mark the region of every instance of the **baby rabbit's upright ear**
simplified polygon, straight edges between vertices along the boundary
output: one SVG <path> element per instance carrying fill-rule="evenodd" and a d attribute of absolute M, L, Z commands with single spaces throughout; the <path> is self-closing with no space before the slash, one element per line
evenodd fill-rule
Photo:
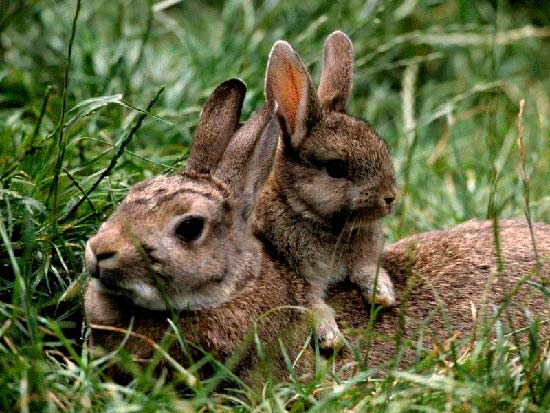
<path fill-rule="evenodd" d="M 242 106 L 246 91 L 246 85 L 240 79 L 230 79 L 219 85 L 210 96 L 202 110 L 191 149 L 186 169 L 202 173 L 212 173 L 218 165 L 227 146 L 238 126 Z"/>
<path fill-rule="evenodd" d="M 323 53 L 323 61 L 321 79 L 318 91 L 318 95 L 322 109 L 346 113 L 347 109 L 347 102 L 352 88 L 353 78 L 353 50 L 351 41 L 347 35 L 340 31 L 336 31 L 329 35 L 325 43 Z"/>
<path fill-rule="evenodd" d="M 283 139 L 293 147 L 297 148 L 305 137 L 309 128 L 317 122 L 320 116 L 320 106 L 308 72 L 302 61 L 290 44 L 284 41 L 276 41 L 270 53 L 267 68 L 265 84 L 265 92 L 267 101 L 275 101 L 278 106 L 277 114 L 282 121 L 281 126 L 283 130 Z"/>

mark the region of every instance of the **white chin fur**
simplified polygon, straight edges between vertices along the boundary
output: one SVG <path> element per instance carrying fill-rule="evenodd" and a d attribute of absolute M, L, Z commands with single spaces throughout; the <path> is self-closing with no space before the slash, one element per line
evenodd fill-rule
<path fill-rule="evenodd" d="M 141 281 L 132 281 L 125 286 L 133 293 L 131 298 L 135 304 L 141 307 L 153 310 L 165 310 L 167 307 L 165 300 L 159 293 L 157 289 Z"/>
<path fill-rule="evenodd" d="M 100 290 L 115 295 L 128 297 L 136 305 L 143 308 L 151 310 L 167 310 L 170 306 L 176 310 L 198 310 L 215 307 L 224 303 L 230 299 L 230 293 L 231 289 L 222 285 L 210 288 L 207 295 L 190 292 L 181 292 L 174 297 L 163 297 L 156 288 L 142 281 L 137 280 L 125 281 L 120 290 L 116 290 L 107 288 L 97 279 L 93 279 Z"/>
<path fill-rule="evenodd" d="M 162 298 L 157 289 L 141 281 L 128 281 L 120 285 L 120 289 L 108 288 L 99 279 L 92 279 L 92 281 L 98 290 L 112 295 L 125 297 L 130 299 L 135 305 L 152 310 L 165 310 L 167 307 L 164 299 Z"/>

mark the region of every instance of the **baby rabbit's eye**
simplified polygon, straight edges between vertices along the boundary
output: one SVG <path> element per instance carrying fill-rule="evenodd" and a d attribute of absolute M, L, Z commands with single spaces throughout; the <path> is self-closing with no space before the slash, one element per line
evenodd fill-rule
<path fill-rule="evenodd" d="M 348 170 L 346 162 L 343 160 L 337 159 L 333 159 L 335 160 L 330 160 L 326 162 L 325 167 L 328 175 L 333 178 L 343 178 L 347 176 Z"/>
<path fill-rule="evenodd" d="M 203 231 L 204 225 L 204 219 L 201 217 L 190 216 L 183 219 L 176 227 L 175 232 L 177 237 L 182 240 L 186 242 L 192 242 L 200 237 Z"/>

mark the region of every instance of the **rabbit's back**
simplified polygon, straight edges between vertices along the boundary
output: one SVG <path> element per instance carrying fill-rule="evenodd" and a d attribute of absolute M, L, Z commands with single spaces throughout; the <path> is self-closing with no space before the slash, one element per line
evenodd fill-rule
<path fill-rule="evenodd" d="M 541 266 L 538 271 L 528 226 L 524 220 L 504 220 L 499 223 L 503 272 L 498 272 L 492 222 L 473 220 L 445 231 L 436 231 L 409 237 L 387 247 L 383 255 L 383 264 L 393 280 L 400 303 L 400 307 L 380 311 L 374 324 L 375 338 L 370 347 L 369 359 L 373 366 L 389 360 L 393 357 L 397 343 L 412 342 L 413 348 L 421 333 L 426 347 L 433 348 L 433 343 L 443 347 L 446 341 L 456 336 L 467 339 L 474 331 L 474 325 L 488 325 L 481 320 L 485 317 L 494 318 L 498 313 L 507 331 L 516 330 L 526 325 L 530 316 L 546 321 L 549 317 L 548 304 L 550 299 L 543 291 L 550 280 L 550 224 L 534 223 L 534 231 Z M 368 315 L 359 294 L 348 286 L 340 286 L 333 289 L 330 302 L 335 308 L 348 339 L 355 344 L 364 345 L 364 330 L 368 323 Z M 540 333 L 547 337 L 549 330 L 545 323 L 541 323 Z M 412 360 L 413 351 L 408 351 L 404 360 Z M 342 362 L 349 361 L 349 355 L 344 355 Z M 476 334 L 484 333 L 480 327 Z"/>

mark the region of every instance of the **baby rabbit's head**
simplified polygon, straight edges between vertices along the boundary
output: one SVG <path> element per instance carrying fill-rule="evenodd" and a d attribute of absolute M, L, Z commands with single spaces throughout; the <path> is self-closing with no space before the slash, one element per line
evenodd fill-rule
<path fill-rule="evenodd" d="M 254 262 L 257 245 L 245 230 L 246 224 L 242 215 L 242 203 L 233 190 L 240 185 L 248 157 L 253 151 L 253 145 L 271 115 L 268 109 L 259 112 L 235 134 L 246 87 L 241 81 L 234 79 L 221 84 L 213 93 L 203 109 L 185 172 L 171 176 L 159 176 L 135 185 L 117 209 L 88 242 L 86 248 L 86 266 L 100 288 L 110 293 L 128 297 L 138 306 L 155 310 L 174 309 L 200 309 L 218 305 L 230 299 L 246 280 L 243 276 Z M 240 164 L 236 164 L 223 157 L 226 149 L 234 155 L 238 151 Z M 235 140 L 232 150 L 228 145 L 231 139 Z"/>
<path fill-rule="evenodd" d="M 380 218 L 391 211 L 396 194 L 394 171 L 388 149 L 385 143 L 367 123 L 346 114 L 347 101 L 351 90 L 353 73 L 353 56 L 352 45 L 348 37 L 342 32 L 334 32 L 328 38 L 324 46 L 322 76 L 318 92 L 314 90 L 310 77 L 301 59 L 288 43 L 280 41 L 273 46 L 268 63 L 265 88 L 267 101 L 274 100 L 278 105 L 277 113 L 282 131 L 282 140 L 276 163 L 276 174 L 289 203 L 315 221 L 338 223 L 360 223 Z"/>

